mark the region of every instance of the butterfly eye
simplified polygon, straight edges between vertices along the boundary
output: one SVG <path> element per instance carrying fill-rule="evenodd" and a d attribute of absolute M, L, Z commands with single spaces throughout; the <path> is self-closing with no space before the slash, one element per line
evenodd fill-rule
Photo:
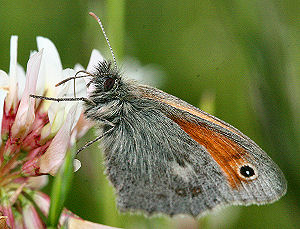
<path fill-rule="evenodd" d="M 105 80 L 104 85 L 104 91 L 106 92 L 112 89 L 115 83 L 115 79 L 113 78 L 109 78 Z"/>
<path fill-rule="evenodd" d="M 257 174 L 253 166 L 252 168 L 250 165 L 242 165 L 244 166 L 240 167 L 239 171 L 242 176 L 247 179 L 255 179 L 257 176 Z"/>

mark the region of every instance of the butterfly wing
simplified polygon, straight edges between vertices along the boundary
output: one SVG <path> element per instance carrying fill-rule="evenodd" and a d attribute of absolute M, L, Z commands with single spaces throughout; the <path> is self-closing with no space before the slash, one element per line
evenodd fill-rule
<path fill-rule="evenodd" d="M 177 98 L 157 89 L 145 86 L 139 86 L 140 97 L 131 102 L 123 102 L 122 107 L 122 114 L 117 125 L 111 133 L 107 135 L 102 143 L 105 154 L 108 175 L 118 194 L 118 206 L 124 210 L 142 210 L 148 213 L 161 212 L 169 215 L 180 214 L 188 214 L 197 216 L 219 205 L 238 204 L 260 204 L 275 201 L 285 193 L 286 183 L 283 174 L 274 162 L 254 142 L 230 125 L 208 114 Z"/>

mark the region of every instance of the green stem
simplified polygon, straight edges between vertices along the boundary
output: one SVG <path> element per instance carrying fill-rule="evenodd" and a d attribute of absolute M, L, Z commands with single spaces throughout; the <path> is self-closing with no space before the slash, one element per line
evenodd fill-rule
<path fill-rule="evenodd" d="M 58 224 L 60 216 L 63 210 L 65 201 L 67 198 L 71 185 L 73 177 L 73 163 L 75 147 L 74 145 L 72 149 L 67 151 L 64 163 L 60 169 L 54 180 L 52 187 L 51 194 L 51 199 L 48 218 L 47 223 L 48 228 L 52 227 L 56 228 Z"/>

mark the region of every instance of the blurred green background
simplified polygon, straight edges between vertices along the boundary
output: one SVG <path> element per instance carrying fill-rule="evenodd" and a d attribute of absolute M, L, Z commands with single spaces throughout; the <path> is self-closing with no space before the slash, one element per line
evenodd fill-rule
<path fill-rule="evenodd" d="M 231 207 L 206 216 L 196 221 L 190 217 L 181 218 L 155 217 L 147 218 L 142 215 L 119 214 L 115 206 L 113 190 L 104 176 L 101 152 L 96 144 L 79 155 L 83 167 L 76 173 L 66 207 L 87 220 L 112 226 L 130 228 L 300 228 L 300 64 L 300 4 L 298 0 L 273 1 L 269 0 L 195 0 L 175 1 L 171 0 L 91 1 L 78 0 L 58 1 L 2 1 L 0 9 L 0 68 L 8 72 L 9 64 L 9 44 L 11 35 L 19 35 L 18 62 L 25 67 L 27 62 L 30 50 L 36 49 L 35 37 L 41 35 L 50 38 L 55 44 L 59 52 L 64 68 L 73 67 L 76 62 L 86 66 L 93 48 L 99 49 L 106 58 L 111 58 L 108 48 L 96 22 L 87 14 L 91 10 L 101 17 L 119 62 L 126 56 L 136 57 L 143 66 L 152 63 L 159 65 L 166 75 L 157 75 L 153 77 L 165 77 L 164 82 L 159 88 L 209 112 L 235 126 L 259 144 L 282 169 L 288 181 L 288 193 L 281 200 L 271 205 L 242 207 Z M 94 138 L 92 130 L 78 145 Z M 49 193 L 51 182 L 44 190 Z"/>

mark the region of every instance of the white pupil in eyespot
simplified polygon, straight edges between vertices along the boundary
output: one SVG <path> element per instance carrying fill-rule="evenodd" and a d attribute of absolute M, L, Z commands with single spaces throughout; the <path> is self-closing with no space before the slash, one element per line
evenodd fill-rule
<path fill-rule="evenodd" d="M 243 175 L 243 176 L 248 178 L 254 176 L 255 174 L 255 173 L 254 169 L 247 165 L 243 166 L 240 168 L 240 170 L 241 175 Z"/>

